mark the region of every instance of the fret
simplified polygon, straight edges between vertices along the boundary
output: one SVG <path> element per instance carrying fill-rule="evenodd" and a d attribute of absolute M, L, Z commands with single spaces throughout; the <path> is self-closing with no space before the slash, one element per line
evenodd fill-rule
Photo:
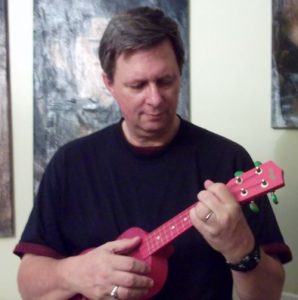
<path fill-rule="evenodd" d="M 284 185 L 282 170 L 273 163 L 270 161 L 257 167 L 245 173 L 238 174 L 226 184 L 231 192 L 240 203 L 250 202 L 254 197 L 259 196 Z M 140 247 L 141 256 L 145 258 L 154 254 L 167 245 L 177 237 L 192 226 L 189 216 L 189 211 L 197 204 L 195 203 L 180 213 L 176 216 L 154 230 L 145 237 L 141 246 Z"/>
<path fill-rule="evenodd" d="M 120 235 L 119 239 L 126 238 L 130 238 L 133 236 L 140 236 L 142 240 L 141 246 L 132 252 L 130 256 L 146 261 L 155 270 L 150 273 L 155 283 L 143 300 L 150 299 L 160 291 L 166 281 L 167 273 L 167 259 L 171 254 L 172 247 L 165 247 L 172 241 L 192 226 L 189 215 L 189 211 L 197 204 L 195 203 L 167 222 L 150 233 L 146 232 L 140 228 L 134 227 L 129 229 Z M 249 204 L 254 204 L 253 199 L 258 196 L 271 192 L 284 185 L 283 175 L 283 171 L 271 161 L 261 165 L 258 163 L 255 168 L 245 173 L 241 172 L 236 172 L 235 177 L 226 184 L 228 188 L 238 202 L 243 203 L 252 202 Z M 272 198 L 273 203 L 277 203 L 276 196 Z M 251 210 L 256 211 L 256 209 L 253 205 Z M 82 300 L 81 296 L 79 299 Z M 160 249 L 161 251 L 157 253 Z"/>
<path fill-rule="evenodd" d="M 142 244 L 140 248 L 143 257 L 145 258 L 155 253 L 167 245 L 177 237 L 192 226 L 189 215 L 189 210 L 197 204 L 193 204 L 173 218 L 168 221 L 148 234 L 146 238 L 144 239 Z"/>

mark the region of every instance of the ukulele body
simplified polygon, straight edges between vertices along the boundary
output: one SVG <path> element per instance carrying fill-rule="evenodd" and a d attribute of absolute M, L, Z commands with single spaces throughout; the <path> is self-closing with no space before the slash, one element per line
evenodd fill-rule
<path fill-rule="evenodd" d="M 174 249 L 170 243 L 188 229 L 192 226 L 189 216 L 189 210 L 197 204 L 195 203 L 176 216 L 149 233 L 140 228 L 136 227 L 130 228 L 119 236 L 118 239 L 131 238 L 136 236 L 140 236 L 142 241 L 139 247 L 130 253 L 128 255 L 140 260 L 144 261 L 151 267 L 151 271 L 148 275 L 154 280 L 154 285 L 149 291 L 141 300 L 150 299 L 160 291 L 164 285 L 168 274 L 168 264 L 167 259 L 172 254 Z M 250 202 L 257 197 L 276 190 L 284 185 L 283 170 L 278 167 L 274 162 L 269 161 L 263 164 L 257 164 L 256 167 L 242 174 L 235 175 L 226 185 L 237 201 L 241 204 Z M 76 295 L 70 300 L 89 300 L 80 295 Z"/>
<path fill-rule="evenodd" d="M 157 252 L 152 255 L 148 255 L 148 251 L 144 248 L 143 249 L 142 244 L 130 254 L 128 255 L 135 258 L 146 262 L 150 266 L 151 270 L 148 276 L 152 278 L 154 282 L 153 286 L 145 296 L 140 299 L 143 300 L 150 299 L 160 291 L 164 285 L 167 277 L 168 271 L 168 257 L 173 253 L 174 249 L 172 245 L 167 245 L 162 248 Z M 144 240 L 148 234 L 147 232 L 140 228 L 136 227 L 132 227 L 120 235 L 117 239 L 131 238 L 139 236 Z"/>
<path fill-rule="evenodd" d="M 141 298 L 140 300 L 150 299 L 160 291 L 164 285 L 167 277 L 168 271 L 168 264 L 167 260 L 169 256 L 173 253 L 174 249 L 173 245 L 167 245 L 162 248 L 157 252 L 152 255 L 148 255 L 148 253 L 145 248 L 142 248 L 142 242 L 139 247 L 130 253 L 128 255 L 137 259 L 144 261 L 149 265 L 151 270 L 148 276 L 153 279 L 154 283 L 153 287 L 149 291 L 146 295 Z M 143 241 L 149 233 L 138 227 L 132 227 L 124 232 L 117 238 L 118 240 L 127 238 L 131 238 L 139 236 Z M 69 300 L 89 300 L 81 295 L 80 295 L 76 295 Z M 82 254 L 87 253 L 93 249 L 86 249 Z"/>

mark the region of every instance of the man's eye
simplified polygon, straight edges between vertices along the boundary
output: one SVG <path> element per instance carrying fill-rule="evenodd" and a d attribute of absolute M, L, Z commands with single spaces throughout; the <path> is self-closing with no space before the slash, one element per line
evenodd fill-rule
<path fill-rule="evenodd" d="M 158 84 L 161 86 L 169 86 L 173 84 L 174 80 L 174 78 L 170 77 L 172 78 L 168 78 L 160 79 L 158 82 Z"/>
<path fill-rule="evenodd" d="M 143 83 L 135 83 L 137 84 L 132 84 L 128 86 L 132 89 L 138 90 L 143 88 L 145 84 Z"/>

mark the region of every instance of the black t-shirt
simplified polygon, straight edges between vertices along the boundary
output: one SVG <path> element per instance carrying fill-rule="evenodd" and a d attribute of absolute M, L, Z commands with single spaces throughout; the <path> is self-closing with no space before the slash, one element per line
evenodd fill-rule
<path fill-rule="evenodd" d="M 142 151 L 129 145 L 123 135 L 120 122 L 95 133 L 68 143 L 57 151 L 47 168 L 40 185 L 33 209 L 20 241 L 14 252 L 20 256 L 27 253 L 57 257 L 76 255 L 89 248 L 98 246 L 115 239 L 128 228 L 138 226 L 149 232 L 162 224 L 195 202 L 197 193 L 201 190 L 206 179 L 211 179 L 216 182 L 228 182 L 237 170 L 245 171 L 252 168 L 253 164 L 247 152 L 239 145 L 227 139 L 182 120 L 179 131 L 173 140 L 166 146 L 155 151 Z M 175 250 L 169 261 L 169 273 L 164 289 L 153 299 L 197 299 L 232 299 L 232 276 L 221 254 L 212 249 L 195 229 L 191 228 L 173 242 Z M 258 242 L 285 262 L 290 259 L 290 252 L 284 241 L 266 196 L 258 200 L 260 214 L 251 213 L 246 204 L 242 206 L 246 217 Z"/>

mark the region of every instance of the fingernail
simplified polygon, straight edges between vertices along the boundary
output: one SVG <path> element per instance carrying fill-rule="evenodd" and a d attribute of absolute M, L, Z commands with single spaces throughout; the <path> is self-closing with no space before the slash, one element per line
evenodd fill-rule
<path fill-rule="evenodd" d="M 149 281 L 149 282 L 151 288 L 154 284 L 154 281 L 152 279 Z"/>

